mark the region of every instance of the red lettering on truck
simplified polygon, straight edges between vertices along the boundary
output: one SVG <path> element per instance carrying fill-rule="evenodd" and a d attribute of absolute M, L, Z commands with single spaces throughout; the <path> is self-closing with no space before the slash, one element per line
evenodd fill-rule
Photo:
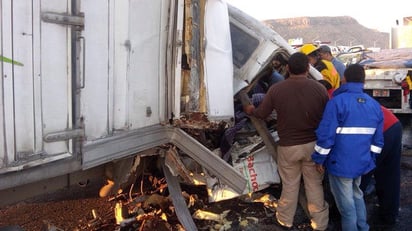
<path fill-rule="evenodd" d="M 248 164 L 247 164 L 250 180 L 252 188 L 252 189 L 254 192 L 259 190 L 259 185 L 257 181 L 257 175 L 254 166 L 254 156 L 252 155 L 247 158 Z"/>

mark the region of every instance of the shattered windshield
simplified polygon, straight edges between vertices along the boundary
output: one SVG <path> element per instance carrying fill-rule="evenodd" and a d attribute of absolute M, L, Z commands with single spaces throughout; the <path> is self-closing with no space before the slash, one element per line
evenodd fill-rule
<path fill-rule="evenodd" d="M 232 23 L 230 23 L 231 39 L 232 45 L 232 49 L 233 63 L 236 67 L 240 68 L 245 64 L 259 44 L 259 41 L 255 38 L 251 36 Z"/>

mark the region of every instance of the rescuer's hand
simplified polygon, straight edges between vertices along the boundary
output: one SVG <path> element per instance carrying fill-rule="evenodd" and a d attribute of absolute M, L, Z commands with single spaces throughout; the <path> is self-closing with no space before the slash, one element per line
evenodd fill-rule
<path fill-rule="evenodd" d="M 246 114 L 251 115 L 252 115 L 255 108 L 252 104 L 248 104 L 248 105 L 243 106 L 243 110 Z"/>
<path fill-rule="evenodd" d="M 315 164 L 315 167 L 318 172 L 322 174 L 324 174 L 325 170 L 324 166 L 320 164 Z"/>

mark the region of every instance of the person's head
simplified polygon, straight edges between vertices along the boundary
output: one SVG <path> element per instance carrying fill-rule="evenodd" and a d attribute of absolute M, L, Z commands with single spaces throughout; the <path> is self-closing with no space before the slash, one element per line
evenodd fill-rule
<path fill-rule="evenodd" d="M 345 82 L 351 82 L 364 83 L 365 81 L 365 72 L 364 68 L 361 65 L 357 64 L 351 64 L 345 69 L 344 74 L 344 78 Z"/>
<path fill-rule="evenodd" d="M 311 44 L 305 44 L 300 48 L 300 52 L 301 52 L 308 56 L 309 60 L 309 63 L 313 65 L 318 61 L 319 57 L 319 51 L 317 47 L 315 45 Z"/>
<path fill-rule="evenodd" d="M 287 67 L 290 74 L 294 75 L 298 75 L 307 73 L 309 70 L 309 63 L 308 56 L 301 52 L 297 52 L 293 54 L 289 57 L 289 58 Z"/>
<path fill-rule="evenodd" d="M 273 58 L 272 60 L 272 64 L 273 68 L 278 69 L 283 66 L 286 66 L 287 64 L 288 63 L 286 58 L 280 53 L 276 53 Z"/>
<path fill-rule="evenodd" d="M 318 50 L 319 50 L 319 52 L 320 58 L 330 61 L 331 61 L 333 57 L 332 55 L 331 48 L 327 45 L 321 45 Z"/>
<path fill-rule="evenodd" d="M 411 77 L 412 77 L 412 70 L 408 70 L 407 75 Z"/>

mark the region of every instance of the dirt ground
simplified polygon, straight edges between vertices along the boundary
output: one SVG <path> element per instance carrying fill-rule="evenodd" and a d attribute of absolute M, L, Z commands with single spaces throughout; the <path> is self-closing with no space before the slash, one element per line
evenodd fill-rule
<path fill-rule="evenodd" d="M 155 218 L 160 216 L 152 214 L 151 218 L 127 227 L 116 226 L 115 210 L 116 200 L 112 198 L 99 198 L 98 191 L 103 182 L 96 182 L 86 187 L 76 187 L 59 191 L 45 196 L 36 198 L 5 207 L 0 209 L 0 231 L 9 230 L 41 231 L 79 230 L 184 230 L 171 209 L 167 213 L 167 222 Z M 249 197 L 242 197 L 214 203 L 208 203 L 206 189 L 202 187 L 191 187 L 182 185 L 182 190 L 196 200 L 189 209 L 191 214 L 200 209 L 219 215 L 221 219 L 223 213 L 227 216 L 220 221 L 203 219 L 194 219 L 198 230 L 279 230 L 274 224 L 274 208 L 263 202 L 256 202 L 256 198 L 269 195 L 273 198 L 280 198 L 280 185 L 274 185 Z M 401 209 L 398 223 L 392 228 L 382 227 L 375 224 L 374 215 L 376 208 L 376 199 L 373 193 L 366 198 L 371 230 L 412 230 L 412 224 L 409 220 L 412 216 L 412 155 L 402 155 L 401 174 Z M 308 221 L 302 209 L 298 209 L 295 219 L 296 230 L 311 230 Z M 328 230 L 339 230 L 339 224 L 332 214 Z M 276 203 L 276 199 L 271 202 Z"/>

